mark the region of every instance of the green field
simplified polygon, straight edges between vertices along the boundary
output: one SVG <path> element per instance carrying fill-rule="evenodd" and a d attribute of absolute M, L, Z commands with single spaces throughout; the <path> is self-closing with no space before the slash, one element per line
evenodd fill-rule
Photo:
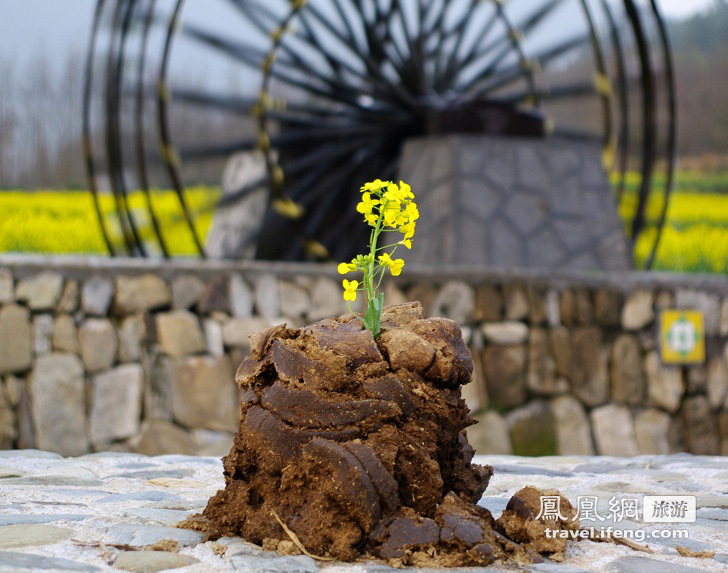
<path fill-rule="evenodd" d="M 728 174 L 678 172 L 668 209 L 667 219 L 653 269 L 669 271 L 728 273 Z M 0 191 L 0 252 L 107 254 L 90 194 L 84 191 Z M 176 256 L 194 256 L 195 250 L 192 238 L 184 223 L 178 200 L 171 191 L 157 190 L 151 193 L 153 207 L 162 223 L 165 241 Z M 211 227 L 212 213 L 206 206 L 220 194 L 216 188 L 194 188 L 187 193 L 187 199 L 197 214 L 195 225 L 199 235 L 204 238 Z M 146 198 L 141 192 L 131 193 L 128 201 L 141 227 L 143 236 L 153 245 L 153 236 L 146 212 Z M 629 177 L 620 209 L 620 215 L 627 220 L 637 205 L 636 182 Z M 639 266 L 648 256 L 654 232 L 654 228 L 645 234 L 635 247 L 635 258 Z M 113 197 L 102 196 L 101 205 L 115 239 L 119 239 L 118 223 L 113 215 Z M 656 221 L 662 208 L 662 199 L 656 194 L 648 204 L 648 221 Z"/>

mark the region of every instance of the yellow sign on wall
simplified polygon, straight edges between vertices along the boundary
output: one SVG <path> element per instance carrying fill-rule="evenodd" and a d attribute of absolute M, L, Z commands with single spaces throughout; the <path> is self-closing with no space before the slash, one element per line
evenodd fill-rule
<path fill-rule="evenodd" d="M 660 319 L 660 345 L 662 362 L 671 364 L 700 363 L 705 362 L 705 346 L 704 317 L 702 312 L 693 310 L 663 310 Z"/>

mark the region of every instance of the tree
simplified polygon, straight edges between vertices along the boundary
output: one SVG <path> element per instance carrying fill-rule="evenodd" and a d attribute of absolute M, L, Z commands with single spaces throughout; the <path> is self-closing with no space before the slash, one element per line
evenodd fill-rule
<path fill-rule="evenodd" d="M 14 81 L 15 69 L 13 64 L 8 61 L 0 61 L 0 188 L 13 187 L 15 175 L 14 158 L 15 134 L 17 126 L 17 120 L 13 105 L 14 99 Z"/>

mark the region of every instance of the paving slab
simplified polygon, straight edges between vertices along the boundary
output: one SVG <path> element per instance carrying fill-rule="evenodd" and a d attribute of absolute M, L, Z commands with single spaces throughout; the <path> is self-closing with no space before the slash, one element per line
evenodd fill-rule
<path fill-rule="evenodd" d="M 0 571 L 157 571 L 179 568 L 188 573 L 259 571 L 299 573 L 389 573 L 396 570 L 381 562 L 317 562 L 305 556 L 283 556 L 234 537 L 205 543 L 200 533 L 173 527 L 177 522 L 204 507 L 208 498 L 224 485 L 222 464 L 219 458 L 177 455 L 152 457 L 136 454 L 102 453 L 66 458 L 36 450 L 0 451 Z M 515 456 L 477 456 L 474 462 L 491 464 L 496 471 L 480 504 L 498 517 L 515 491 L 526 485 L 558 489 L 575 504 L 584 503 L 581 526 L 621 533 L 635 549 L 625 545 L 584 540 L 568 542 L 564 563 L 549 562 L 519 567 L 497 564 L 484 568 L 463 568 L 455 571 L 491 573 L 521 571 L 540 573 L 609 573 L 693 571 L 728 572 L 728 496 L 725 458 L 679 454 L 630 458 L 574 456 L 532 458 Z M 644 495 L 695 496 L 697 520 L 686 523 L 650 523 L 645 520 L 643 501 Z M 149 546 L 164 540 L 176 540 L 179 552 L 151 551 Z M 693 552 L 716 552 L 713 558 L 686 557 L 677 552 L 678 545 Z M 638 515 L 621 515 L 617 510 L 634 501 L 638 504 Z"/>

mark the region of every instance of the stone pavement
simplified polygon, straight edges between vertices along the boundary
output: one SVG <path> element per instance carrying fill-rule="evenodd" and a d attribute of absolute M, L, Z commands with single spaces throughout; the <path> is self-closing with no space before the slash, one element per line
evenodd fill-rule
<path fill-rule="evenodd" d="M 199 533 L 174 528 L 175 524 L 204 507 L 208 498 L 223 485 L 221 462 L 216 458 L 173 455 L 154 457 L 133 454 L 101 453 L 72 458 L 35 450 L 0 450 L 0 571 L 158 571 L 172 569 L 187 572 L 272 571 L 288 573 L 382 573 L 395 570 L 381 563 L 363 562 L 352 564 L 317 562 L 306 556 L 281 556 L 234 538 L 202 543 Z M 678 454 L 629 458 L 583 457 L 530 458 L 511 456 L 477 457 L 476 462 L 493 464 L 496 473 L 481 503 L 498 517 L 510 496 L 528 483 L 542 489 L 557 488 L 582 510 L 582 526 L 625 530 L 633 546 L 585 540 L 570 543 L 564 563 L 546 562 L 528 567 L 491 566 L 482 571 L 520 571 L 570 573 L 582 571 L 637 573 L 696 573 L 702 571 L 728 571 L 728 461 L 724 458 Z M 644 523 L 641 508 L 643 494 L 696 496 L 697 518 L 694 523 Z M 625 518 L 619 511 L 628 509 L 632 500 L 639 504 L 639 513 Z M 677 545 L 707 556 L 700 558 L 679 555 Z M 588 521 L 595 511 L 604 521 Z M 683 530 L 687 538 L 675 538 Z"/>

